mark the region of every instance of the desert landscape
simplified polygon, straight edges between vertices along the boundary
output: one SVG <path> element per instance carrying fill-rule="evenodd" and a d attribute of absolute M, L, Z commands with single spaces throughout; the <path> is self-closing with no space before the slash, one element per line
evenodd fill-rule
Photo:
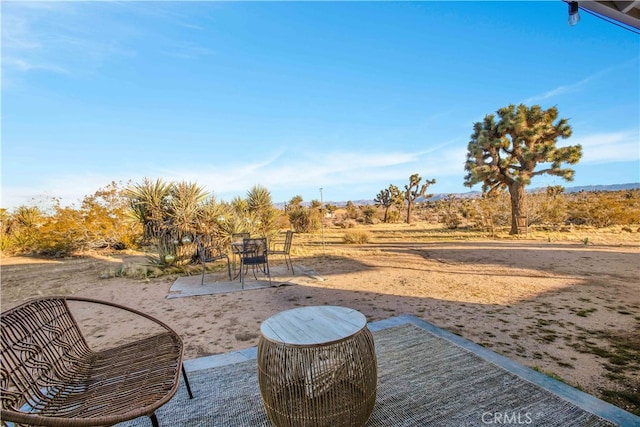
<path fill-rule="evenodd" d="M 292 251 L 293 264 L 297 268 L 296 285 L 168 299 L 169 289 L 180 275 L 199 274 L 199 268 L 162 274 L 146 269 L 146 255 L 129 251 L 99 252 L 61 259 L 14 256 L 1 257 L 1 305 L 3 311 L 35 296 L 72 295 L 101 299 L 136 308 L 162 320 L 178 332 L 185 342 L 185 359 L 189 359 L 256 346 L 261 322 L 279 311 L 301 306 L 330 304 L 350 307 L 361 311 L 370 322 L 404 314 L 412 314 L 639 415 L 640 411 L 640 234 L 618 230 L 575 230 L 563 233 L 530 234 L 524 237 L 491 236 L 446 232 L 426 223 L 402 224 L 382 224 L 366 226 L 371 238 L 367 244 L 346 244 L 340 239 L 345 230 L 333 229 L 320 234 L 296 234 Z M 123 318 L 99 319 L 99 313 L 88 313 L 89 336 L 116 342 L 129 326 Z M 226 273 L 222 267 L 208 276 L 206 280 L 223 280 Z M 272 265 L 284 265 L 284 259 L 273 257 Z"/>

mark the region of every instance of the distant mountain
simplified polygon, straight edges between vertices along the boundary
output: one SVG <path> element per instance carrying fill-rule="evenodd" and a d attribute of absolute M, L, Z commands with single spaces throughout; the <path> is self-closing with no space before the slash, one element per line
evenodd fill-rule
<path fill-rule="evenodd" d="M 640 182 L 636 183 L 632 183 L 607 185 L 593 185 L 585 186 L 565 187 L 565 193 L 573 193 L 583 191 L 618 191 L 625 190 L 640 189 Z M 479 191 L 469 191 L 471 192 L 459 193 L 439 193 L 427 200 L 437 201 L 445 198 L 451 195 L 462 198 L 471 198 L 480 196 L 482 193 Z M 357 206 L 373 205 L 376 203 L 372 200 L 352 200 L 353 204 Z M 347 203 L 347 201 L 336 202 L 332 201 L 329 201 L 324 203 L 339 207 L 344 207 Z M 546 187 L 535 187 L 537 188 L 527 189 L 528 192 L 545 191 Z M 279 203 L 274 206 L 283 209 L 285 204 Z M 424 199 L 418 199 L 418 203 L 424 201 Z"/>
<path fill-rule="evenodd" d="M 584 191 L 616 191 L 637 189 L 640 188 L 640 183 L 629 183 L 625 184 L 603 185 L 578 186 L 565 188 L 565 193 L 570 193 Z"/>

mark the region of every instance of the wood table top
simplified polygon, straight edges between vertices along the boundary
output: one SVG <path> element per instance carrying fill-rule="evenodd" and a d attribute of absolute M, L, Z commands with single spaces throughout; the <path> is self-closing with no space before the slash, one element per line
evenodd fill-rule
<path fill-rule="evenodd" d="M 347 338 L 355 334 L 366 326 L 366 319 L 364 315 L 356 310 L 344 307 L 334 306 L 310 306 L 283 311 L 269 318 L 262 323 L 261 330 L 263 337 L 271 341 L 283 343 L 289 345 L 309 346 L 326 344 Z"/>

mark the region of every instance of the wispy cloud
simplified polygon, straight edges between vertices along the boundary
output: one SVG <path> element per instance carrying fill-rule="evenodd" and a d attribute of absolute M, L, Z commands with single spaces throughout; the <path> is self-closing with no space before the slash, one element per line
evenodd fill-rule
<path fill-rule="evenodd" d="M 39 194 L 26 194 L 24 189 L 4 185 L 3 206 L 17 206 L 17 199 L 24 201 L 43 195 L 59 197 L 64 204 L 77 203 L 85 196 L 89 195 L 113 181 L 126 181 L 141 182 L 144 177 L 154 179 L 158 177 L 168 181 L 194 181 L 222 199 L 227 200 L 237 195 L 244 196 L 249 189 L 256 185 L 263 185 L 271 191 L 275 201 L 284 201 L 300 193 L 306 200 L 318 197 L 314 193 L 320 186 L 332 191 L 335 197 L 353 197 L 353 188 L 374 188 L 373 193 L 394 184 L 402 188 L 411 174 L 418 173 L 425 179 L 442 178 L 454 176 L 462 176 L 465 152 L 463 147 L 444 145 L 435 150 L 426 150 L 418 152 L 408 152 L 398 151 L 365 153 L 346 150 L 338 151 L 281 150 L 255 161 L 244 158 L 235 163 L 220 163 L 214 166 L 194 165 L 171 169 L 157 166 L 132 172 L 107 175 L 80 172 L 76 175 L 71 175 L 66 172 L 58 176 L 50 177 L 39 185 L 32 185 L 31 188 L 39 188 Z M 372 197 L 376 195 L 367 193 L 365 197 Z"/>
<path fill-rule="evenodd" d="M 573 84 L 561 85 L 542 94 L 535 95 L 521 102 L 525 104 L 529 104 L 553 98 L 570 93 L 580 92 L 592 82 L 605 76 L 617 70 L 627 67 L 637 59 L 630 61 L 603 69 L 584 78 Z"/>
<path fill-rule="evenodd" d="M 31 60 L 23 58 L 16 58 L 11 56 L 7 56 L 3 58 L 3 66 L 15 69 L 20 71 L 43 70 L 64 74 L 69 74 L 68 70 L 60 66 L 54 64 L 50 64 L 45 62 L 37 63 L 31 62 Z"/>
<path fill-rule="evenodd" d="M 594 163 L 617 162 L 640 161 L 640 134 L 635 130 L 624 131 L 605 133 L 600 133 L 582 136 L 575 136 L 571 138 L 571 145 L 580 144 L 583 148 L 583 157 L 580 163 Z"/>
<path fill-rule="evenodd" d="M 45 71 L 70 76 L 80 73 L 85 74 L 94 72 L 114 57 L 130 57 L 137 54 L 129 41 L 137 34 L 136 28 L 109 11 L 105 10 L 99 2 L 51 2 L 12 2 L 3 4 L 3 24 L 2 35 L 3 57 L 3 72 L 10 80 L 17 81 L 33 70 Z M 106 22 L 117 30 L 108 33 L 96 30 Z"/>
<path fill-rule="evenodd" d="M 395 177 L 397 166 L 405 166 L 417 162 L 420 158 L 418 154 L 397 152 L 364 154 L 353 152 L 311 152 L 307 150 L 299 153 L 283 152 L 261 161 L 249 162 L 245 159 L 240 163 L 201 169 L 196 172 L 189 170 L 162 170 L 163 176 L 171 176 L 173 180 L 178 178 L 202 182 L 223 193 L 247 189 L 256 184 L 262 184 L 269 188 L 308 187 L 314 188 L 321 183 L 368 182 Z"/>
<path fill-rule="evenodd" d="M 531 97 L 523 101 L 524 104 L 530 104 L 538 102 L 552 98 L 569 93 L 577 92 L 590 83 L 599 73 L 596 74 L 583 79 L 578 82 L 573 84 L 560 86 L 546 92 L 542 94 Z"/>
<path fill-rule="evenodd" d="M 445 148 L 437 152 L 436 155 L 428 159 L 425 166 L 425 173 L 429 173 L 430 177 L 445 176 L 462 176 L 464 173 L 464 166 L 466 158 L 466 153 L 467 151 L 466 146 L 453 147 Z"/>
<path fill-rule="evenodd" d="M 402 187 L 412 173 L 418 173 L 425 179 L 461 175 L 463 170 L 464 150 L 457 148 L 442 148 L 436 152 L 384 152 L 364 154 L 360 152 L 342 151 L 297 153 L 293 156 L 287 152 L 265 161 L 234 164 L 201 169 L 196 173 L 191 170 L 162 171 L 162 176 L 174 180 L 181 179 L 198 182 L 218 194 L 227 195 L 231 193 L 242 194 L 256 184 L 263 185 L 275 193 L 288 197 L 320 187 L 337 187 L 345 193 L 349 193 L 349 189 L 360 185 L 381 189 L 393 184 Z"/>
<path fill-rule="evenodd" d="M 102 2 L 12 2 L 3 4 L 2 35 L 4 77 L 14 81 L 34 70 L 38 70 L 69 75 L 94 73 L 114 58 L 137 56 L 137 40 L 144 38 L 163 38 L 163 33 L 145 33 L 145 27 L 136 25 L 137 20 L 160 18 L 169 26 L 187 28 L 190 33 L 203 31 L 203 27 L 190 21 L 188 14 L 183 16 L 180 8 L 168 2 L 106 2 L 110 7 L 105 7 Z M 212 50 L 191 41 L 164 40 L 157 45 L 170 46 L 164 54 L 183 59 L 196 59 L 213 54 Z M 109 32 L 99 31 L 100 28 L 111 28 Z"/>
<path fill-rule="evenodd" d="M 611 74 L 616 75 L 620 73 L 627 74 L 629 67 L 637 68 L 638 57 L 634 57 L 628 61 L 610 66 L 592 74 L 575 83 L 559 86 L 544 93 L 543 94 L 535 95 L 522 101 L 525 104 L 531 104 L 571 93 L 576 93 L 587 89 L 590 84 L 595 81 L 606 77 Z"/>

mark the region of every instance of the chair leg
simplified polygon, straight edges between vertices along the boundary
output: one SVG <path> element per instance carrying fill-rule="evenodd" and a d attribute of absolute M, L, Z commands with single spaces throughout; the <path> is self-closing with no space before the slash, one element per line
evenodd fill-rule
<path fill-rule="evenodd" d="M 187 375 L 186 371 L 183 363 L 182 368 L 182 373 L 185 383 L 190 399 L 193 399 L 193 396 L 189 381 Z"/>
<path fill-rule="evenodd" d="M 241 289 L 244 289 L 244 276 L 243 271 L 245 266 L 244 266 L 242 262 L 241 261 L 239 270 L 241 285 Z"/>
<path fill-rule="evenodd" d="M 267 275 L 269 280 L 269 284 L 271 285 L 271 279 L 269 266 L 268 261 L 265 264 L 265 271 Z"/>
<path fill-rule="evenodd" d="M 229 278 L 230 280 L 234 280 L 232 278 L 230 265 L 230 261 L 228 257 L 227 258 L 227 266 Z"/>
<path fill-rule="evenodd" d="M 159 424 L 156 416 L 154 411 L 149 417 L 151 419 L 152 425 L 154 427 L 159 427 Z"/>
<path fill-rule="evenodd" d="M 231 261 L 233 274 L 230 280 L 232 280 L 232 281 L 238 278 L 239 276 L 239 270 L 237 269 L 238 263 L 236 260 L 236 254 L 235 251 L 232 255 L 232 257 Z"/>
<path fill-rule="evenodd" d="M 287 255 L 286 258 L 287 260 L 288 258 L 289 264 L 291 267 L 292 275 L 295 275 L 295 272 L 293 266 L 292 261 L 289 255 Z"/>

